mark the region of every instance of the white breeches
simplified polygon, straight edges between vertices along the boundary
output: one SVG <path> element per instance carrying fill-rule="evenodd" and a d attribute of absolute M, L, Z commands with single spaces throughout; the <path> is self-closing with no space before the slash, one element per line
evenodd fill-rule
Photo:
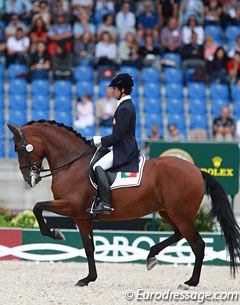
<path fill-rule="evenodd" d="M 105 171 L 106 170 L 112 167 L 113 167 L 113 151 L 110 151 L 94 164 L 93 169 L 95 172 L 95 168 L 98 166 L 102 167 Z"/>

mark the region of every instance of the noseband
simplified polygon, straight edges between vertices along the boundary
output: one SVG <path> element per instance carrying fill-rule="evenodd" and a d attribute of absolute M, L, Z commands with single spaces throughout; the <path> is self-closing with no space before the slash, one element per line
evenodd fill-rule
<path fill-rule="evenodd" d="M 27 163 L 21 164 L 19 166 L 20 169 L 28 168 L 32 174 L 38 174 L 38 179 L 40 180 L 47 177 L 51 176 L 53 171 L 60 170 L 70 165 L 81 158 L 87 155 L 92 148 L 95 148 L 92 145 L 83 151 L 79 156 L 67 163 L 58 167 L 54 168 L 45 169 L 41 166 L 43 165 L 32 161 L 31 154 L 30 156 L 31 153 L 35 155 L 41 160 L 43 159 L 35 153 L 33 150 L 33 145 L 28 143 L 27 142 L 22 130 L 23 129 L 19 129 L 18 131 L 19 133 L 19 137 L 14 141 L 15 143 L 15 150 L 16 152 L 23 151 L 26 157 L 27 161 Z M 49 172 L 50 170 L 51 174 L 47 174 L 43 176 L 39 175 L 41 172 Z M 21 145 L 22 144 L 20 148 L 16 149 L 16 143 L 21 141 Z"/>

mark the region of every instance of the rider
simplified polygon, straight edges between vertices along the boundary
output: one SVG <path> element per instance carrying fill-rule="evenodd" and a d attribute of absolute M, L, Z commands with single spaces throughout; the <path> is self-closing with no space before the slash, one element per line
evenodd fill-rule
<path fill-rule="evenodd" d="M 112 210 L 110 206 L 110 187 L 108 178 L 106 174 L 105 170 L 112 168 L 115 171 L 138 172 L 138 149 L 135 137 L 136 114 L 135 109 L 130 96 L 134 83 L 132 77 L 127 73 L 122 73 L 113 78 L 109 86 L 109 87 L 113 87 L 113 92 L 118 102 L 117 108 L 113 117 L 112 123 L 113 125 L 112 134 L 104 137 L 98 136 L 93 136 L 93 144 L 96 146 L 108 147 L 112 146 L 113 149 L 101 158 L 93 167 L 98 185 L 100 199 L 100 203 L 93 209 L 93 213 L 97 213 L 110 214 Z"/>

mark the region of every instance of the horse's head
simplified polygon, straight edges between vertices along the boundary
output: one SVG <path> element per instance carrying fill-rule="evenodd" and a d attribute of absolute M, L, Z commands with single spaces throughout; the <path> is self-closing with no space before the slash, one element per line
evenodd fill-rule
<path fill-rule="evenodd" d="M 8 127 L 13 134 L 13 139 L 15 146 L 15 150 L 18 154 L 19 167 L 22 173 L 24 179 L 32 188 L 41 180 L 40 175 L 41 170 L 42 166 L 42 161 L 44 157 L 42 148 L 39 143 L 33 143 L 33 137 L 31 140 L 26 138 L 23 131 L 19 126 L 15 124 L 14 126 L 8 124 Z"/>

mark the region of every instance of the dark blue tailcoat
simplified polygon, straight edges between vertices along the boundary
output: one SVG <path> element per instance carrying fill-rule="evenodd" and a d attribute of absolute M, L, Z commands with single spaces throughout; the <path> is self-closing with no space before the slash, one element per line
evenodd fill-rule
<path fill-rule="evenodd" d="M 138 156 L 139 154 L 137 144 L 135 137 L 136 117 L 136 111 L 131 99 L 128 99 L 121 102 L 117 108 L 115 113 L 113 117 L 113 126 L 112 135 L 101 137 L 102 147 L 108 147 L 113 146 L 113 170 L 119 171 L 132 172 L 138 172 L 138 164 L 139 160 Z"/>

